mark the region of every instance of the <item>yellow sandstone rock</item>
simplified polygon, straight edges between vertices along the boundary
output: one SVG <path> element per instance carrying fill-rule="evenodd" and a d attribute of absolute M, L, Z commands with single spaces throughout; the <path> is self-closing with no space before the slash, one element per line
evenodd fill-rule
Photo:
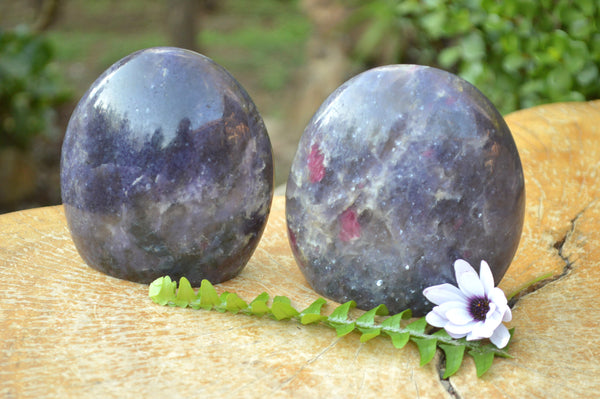
<path fill-rule="evenodd" d="M 440 381 L 440 357 L 420 368 L 418 352 L 411 343 L 402 350 L 395 350 L 387 338 L 378 338 L 361 345 L 356 333 L 338 339 L 334 331 L 319 325 L 306 326 L 245 316 L 157 306 L 147 297 L 148 287 L 106 276 L 86 266 L 73 247 L 61 206 L 35 209 L 0 216 L 0 380 L 1 397 L 164 397 L 282 397 L 315 398 L 324 397 L 489 398 L 553 397 L 560 398 L 595 397 L 600 390 L 600 341 L 594 329 L 600 326 L 600 184 L 597 176 L 600 166 L 600 102 L 553 104 L 513 113 L 506 118 L 520 150 L 526 179 L 527 209 L 524 231 L 518 253 L 500 285 L 508 294 L 548 272 L 552 276 L 516 298 L 511 326 L 517 329 L 510 348 L 513 359 L 496 359 L 490 371 L 479 380 L 470 357 L 449 381 Z M 216 289 L 234 291 L 247 300 L 263 292 L 290 297 L 297 308 L 305 307 L 318 297 L 299 273 L 287 242 L 283 197 L 276 197 L 268 225 L 257 251 L 241 275 Z"/>
<path fill-rule="evenodd" d="M 576 398 L 595 397 L 600 390 L 600 338 L 595 331 L 600 325 L 600 185 L 598 177 L 600 169 L 600 101 L 585 103 L 553 104 L 513 113 L 506 118 L 515 138 L 522 159 L 526 181 L 527 203 L 524 233 L 517 255 L 500 286 L 508 292 L 537 276 L 552 272 L 552 281 L 519 299 L 514 308 L 512 325 L 516 331 L 510 350 L 514 358 L 497 361 L 485 377 L 477 381 L 472 372 L 460 372 L 450 380 L 460 398 L 478 397 L 499 398 L 511 397 Z"/>

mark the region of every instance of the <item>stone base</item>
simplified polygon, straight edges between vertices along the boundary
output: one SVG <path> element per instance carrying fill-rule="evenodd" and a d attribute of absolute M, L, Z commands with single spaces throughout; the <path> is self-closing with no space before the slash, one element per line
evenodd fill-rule
<path fill-rule="evenodd" d="M 521 155 L 528 191 L 524 232 L 517 254 L 500 285 L 508 294 L 548 272 L 551 276 L 514 301 L 512 326 L 516 331 L 509 350 L 513 359 L 496 359 L 485 377 L 477 379 L 473 361 L 467 358 L 458 373 L 446 381 L 440 380 L 440 355 L 429 364 L 419 368 L 418 352 L 411 343 L 401 350 L 394 349 L 388 338 L 380 337 L 361 345 L 358 334 L 337 338 L 334 331 L 322 326 L 301 326 L 297 324 L 215 312 L 159 307 L 148 298 L 148 287 L 107 276 L 86 266 L 78 255 L 69 234 L 61 206 L 0 215 L 0 277 L 4 283 L 0 296 L 0 391 L 7 397 L 74 397 L 125 396 L 154 397 L 166 392 L 175 397 L 207 396 L 212 397 L 320 397 L 481 398 L 593 398 L 600 392 L 600 339 L 594 330 L 600 325 L 600 182 L 598 178 L 600 153 L 600 101 L 596 102 L 548 105 L 511 114 L 507 118 Z M 283 197 L 276 197 L 262 241 L 240 276 L 218 286 L 218 290 L 234 291 L 247 301 L 264 291 L 273 295 L 287 295 L 300 310 L 319 297 L 308 285 L 296 265 L 287 241 Z M 324 311 L 331 312 L 332 303 Z"/>

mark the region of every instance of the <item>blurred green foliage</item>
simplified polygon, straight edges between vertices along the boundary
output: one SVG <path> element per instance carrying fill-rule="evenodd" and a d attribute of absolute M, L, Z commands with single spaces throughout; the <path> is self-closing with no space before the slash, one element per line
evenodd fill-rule
<path fill-rule="evenodd" d="M 550 102 L 591 100 L 600 98 L 599 66 L 600 62 L 600 3 L 596 0 L 408 0 L 377 0 L 366 2 L 354 0 L 355 4 L 347 29 L 360 32 L 353 45 L 353 55 L 364 65 L 399 63 L 410 63 L 434 66 L 456 73 L 476 86 L 493 102 L 502 113 Z"/>
<path fill-rule="evenodd" d="M 53 121 L 55 117 L 54 107 L 70 99 L 70 93 L 65 87 L 59 74 L 52 68 L 53 50 L 47 39 L 24 28 L 20 27 L 12 30 L 0 30 L 0 147 L 7 146 L 13 146 L 24 149 L 28 147 L 33 137 L 39 134 L 50 134 L 55 127 Z"/>
<path fill-rule="evenodd" d="M 290 82 L 294 69 L 304 62 L 304 45 L 310 33 L 310 23 L 298 7 L 298 0 L 262 0 L 253 3 L 252 7 L 248 8 L 248 2 L 243 0 L 230 1 L 221 4 L 222 12 L 228 14 L 229 20 L 235 21 L 235 25 L 230 27 L 216 26 L 204 26 L 200 35 L 200 40 L 210 51 L 211 58 L 225 66 L 238 76 L 240 70 L 251 71 L 256 78 L 257 88 L 271 92 L 283 91 Z"/>

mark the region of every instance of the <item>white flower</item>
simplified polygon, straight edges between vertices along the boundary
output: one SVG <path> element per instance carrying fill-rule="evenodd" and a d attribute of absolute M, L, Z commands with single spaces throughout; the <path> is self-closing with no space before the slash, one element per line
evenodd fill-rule
<path fill-rule="evenodd" d="M 481 260 L 480 273 L 479 277 L 469 263 L 459 258 L 454 264 L 455 273 L 458 284 L 458 288 L 450 284 L 442 284 L 426 288 L 423 293 L 427 299 L 437 305 L 426 316 L 426 321 L 432 326 L 444 328 L 449 335 L 454 338 L 461 338 L 466 336 L 466 340 L 477 340 L 487 338 L 499 348 L 505 347 L 510 339 L 510 334 L 508 330 L 502 323 L 512 320 L 512 314 L 503 291 L 495 286 L 492 274 L 488 264 Z"/>

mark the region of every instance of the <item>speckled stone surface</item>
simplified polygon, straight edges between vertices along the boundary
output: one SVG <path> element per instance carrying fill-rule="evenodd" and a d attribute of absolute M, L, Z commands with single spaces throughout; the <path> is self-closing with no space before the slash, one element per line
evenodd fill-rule
<path fill-rule="evenodd" d="M 460 257 L 477 266 L 483 258 L 490 264 L 496 283 L 503 277 L 517 249 L 523 225 L 525 198 L 524 180 L 519 155 L 510 131 L 501 116 L 487 99 L 474 87 L 456 76 L 437 69 L 418 66 L 397 65 L 377 68 L 360 74 L 339 87 L 321 106 L 303 133 L 293 164 L 286 191 L 286 214 L 289 238 L 295 258 L 306 279 L 317 292 L 339 302 L 355 300 L 360 308 L 367 309 L 384 302 L 393 313 L 410 307 L 415 315 L 424 315 L 432 306 L 421 293 L 425 287 L 446 282 L 455 283 L 452 263 Z"/>
<path fill-rule="evenodd" d="M 63 144 L 61 166 L 61 189 L 69 228 L 80 255 L 92 267 L 116 277 L 146 283 L 160 276 L 169 275 L 174 279 L 184 275 L 195 285 L 205 278 L 216 283 L 234 277 L 242 270 L 257 245 L 265 225 L 273 196 L 273 166 L 271 145 L 264 124 L 251 99 L 238 82 L 220 66 L 200 54 L 175 48 L 153 48 L 134 53 L 116 63 L 97 79 L 80 101 L 72 115 Z"/>

